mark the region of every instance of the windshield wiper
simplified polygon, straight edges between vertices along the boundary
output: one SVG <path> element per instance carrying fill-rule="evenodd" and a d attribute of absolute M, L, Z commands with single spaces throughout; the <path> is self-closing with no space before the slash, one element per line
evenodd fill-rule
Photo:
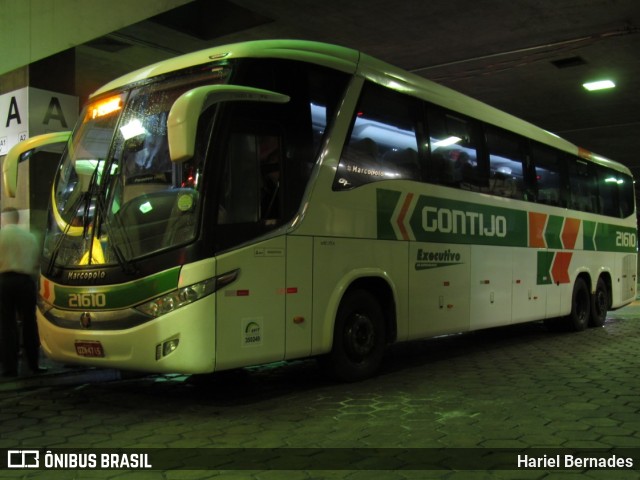
<path fill-rule="evenodd" d="M 88 242 L 88 265 L 92 265 L 94 239 L 98 238 L 102 222 L 110 233 L 114 233 L 109 220 L 104 196 L 107 192 L 106 188 L 101 188 L 102 182 L 109 181 L 111 176 L 104 177 L 99 185 L 97 180 L 100 163 L 105 160 L 99 160 L 92 174 L 86 191 L 79 195 L 71 207 L 73 214 L 73 219 L 82 208 L 82 239 Z M 72 226 L 72 222 L 68 222 L 55 242 L 46 271 L 48 276 L 52 274 L 64 240 L 68 237 L 68 233 Z M 121 250 L 114 242 L 110 246 L 115 255 L 117 262 L 125 273 L 132 273 L 136 271 L 126 259 Z M 95 209 L 92 229 L 91 208 L 93 202 Z M 118 227 L 124 238 L 128 239 L 121 224 Z M 105 169 L 110 166 L 113 162 L 106 162 Z"/>
<path fill-rule="evenodd" d="M 103 224 L 112 240 L 109 243 L 110 247 L 114 253 L 117 260 L 124 273 L 131 274 L 137 272 L 134 264 L 126 259 L 121 249 L 113 237 L 115 231 L 118 230 L 118 236 L 122 238 L 129 251 L 131 250 L 129 239 L 126 233 L 124 226 L 119 218 L 114 217 L 117 221 L 117 225 L 115 229 L 108 214 L 108 208 L 103 193 L 107 191 L 103 189 L 96 197 L 96 214 L 97 224 L 95 234 L 99 239 Z"/>
<path fill-rule="evenodd" d="M 94 231 L 93 233 L 94 237 L 100 238 L 102 227 L 104 225 L 111 239 L 109 245 L 115 255 L 117 261 L 124 273 L 131 274 L 136 272 L 136 269 L 132 262 L 128 261 L 113 236 L 117 229 L 118 237 L 122 238 L 130 253 L 131 250 L 129 239 L 123 224 L 120 219 L 115 217 L 117 221 L 117 225 L 115 229 L 108 214 L 108 207 L 106 199 L 110 191 L 109 187 L 113 177 L 111 173 L 113 162 L 113 157 L 105 163 L 99 186 L 95 180 L 90 188 L 94 189 L 96 211 Z M 92 250 L 93 244 L 92 240 L 90 247 Z"/>

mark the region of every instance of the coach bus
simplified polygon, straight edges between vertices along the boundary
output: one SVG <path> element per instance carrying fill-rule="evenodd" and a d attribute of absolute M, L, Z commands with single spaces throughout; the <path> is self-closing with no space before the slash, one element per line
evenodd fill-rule
<path fill-rule="evenodd" d="M 53 181 L 41 272 L 38 323 L 44 352 L 59 362 L 151 372 L 204 373 L 316 356 L 338 377 L 349 382 L 373 375 L 380 365 L 387 344 L 543 319 L 549 326 L 577 330 L 603 325 L 608 310 L 628 305 L 636 295 L 636 221 L 633 179 L 627 167 L 587 151 L 495 108 L 351 49 L 314 42 L 270 40 L 234 44 L 180 56 L 128 74 L 99 89 L 90 98 L 73 133 L 34 139 L 10 152 L 4 166 L 6 191 L 15 185 L 15 163 L 40 143 L 64 140 L 67 144 Z"/>

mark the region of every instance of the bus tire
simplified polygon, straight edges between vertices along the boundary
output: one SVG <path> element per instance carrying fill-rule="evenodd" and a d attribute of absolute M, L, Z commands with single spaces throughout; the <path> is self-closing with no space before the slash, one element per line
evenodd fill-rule
<path fill-rule="evenodd" d="M 575 331 L 582 331 L 586 329 L 590 321 L 591 297 L 589 290 L 586 283 L 583 278 L 577 277 L 573 288 L 571 312 L 566 319 L 569 329 Z"/>
<path fill-rule="evenodd" d="M 591 311 L 589 325 L 591 327 L 602 327 L 604 324 L 606 319 L 607 311 L 609 304 L 609 293 L 605 281 L 601 278 L 599 278 L 596 285 L 596 289 L 591 299 Z"/>
<path fill-rule="evenodd" d="M 338 310 L 335 324 L 332 349 L 326 360 L 331 374 L 336 378 L 342 381 L 351 382 L 361 380 L 372 376 L 378 369 L 382 361 L 385 347 L 385 339 L 384 316 L 381 308 L 375 297 L 367 291 L 359 289 L 347 292 L 341 301 Z"/>

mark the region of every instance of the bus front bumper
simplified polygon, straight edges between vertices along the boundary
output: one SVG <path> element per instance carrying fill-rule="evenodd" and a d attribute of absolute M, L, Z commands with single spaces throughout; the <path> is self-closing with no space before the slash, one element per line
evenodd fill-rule
<path fill-rule="evenodd" d="M 84 312 L 78 312 L 78 328 L 63 328 L 46 319 L 41 312 L 37 309 L 37 320 L 42 348 L 46 355 L 57 362 L 80 365 L 156 373 L 208 373 L 214 371 L 215 361 L 215 295 L 210 295 L 200 300 L 157 318 L 133 327 L 119 330 L 100 330 L 81 327 L 81 316 Z"/>

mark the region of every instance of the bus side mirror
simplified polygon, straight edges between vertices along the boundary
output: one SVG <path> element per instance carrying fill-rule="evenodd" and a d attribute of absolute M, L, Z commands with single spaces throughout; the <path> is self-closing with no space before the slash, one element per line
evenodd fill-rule
<path fill-rule="evenodd" d="M 229 101 L 238 101 L 286 103 L 290 100 L 289 96 L 266 90 L 249 87 L 233 85 L 209 85 L 195 88 L 184 93 L 175 101 L 170 110 L 167 120 L 167 131 L 170 157 L 173 162 L 181 162 L 193 157 L 195 150 L 195 140 L 197 127 L 200 114 L 207 108 L 217 103 Z"/>
<path fill-rule="evenodd" d="M 51 144 L 60 143 L 64 143 L 68 141 L 72 133 L 68 130 L 63 132 L 56 132 L 35 136 L 21 142 L 12 147 L 7 154 L 4 160 L 2 168 L 4 190 L 8 197 L 15 198 L 17 187 L 18 164 L 25 155 L 29 155 L 33 150 Z"/>

